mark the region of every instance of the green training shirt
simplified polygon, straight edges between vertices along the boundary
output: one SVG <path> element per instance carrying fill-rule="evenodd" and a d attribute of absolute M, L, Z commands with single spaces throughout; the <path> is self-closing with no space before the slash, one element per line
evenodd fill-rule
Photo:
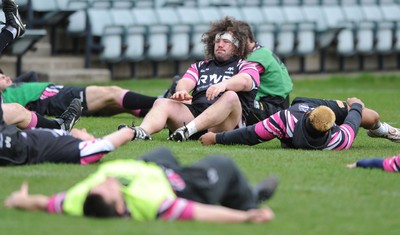
<path fill-rule="evenodd" d="M 154 163 L 149 163 L 133 160 L 115 160 L 101 164 L 97 171 L 90 176 L 67 191 L 63 205 L 63 209 L 66 214 L 83 216 L 83 205 L 87 195 L 91 188 L 101 183 L 108 177 L 115 177 L 120 181 L 126 205 L 131 215 L 132 219 L 140 221 L 156 220 L 158 210 L 162 202 L 166 199 L 172 199 L 177 198 L 171 186 L 162 169 Z"/>
<path fill-rule="evenodd" d="M 22 105 L 22 106 L 26 106 L 28 103 L 33 102 L 39 100 L 40 97 L 43 92 L 51 83 L 31 82 L 33 83 L 16 83 L 10 86 L 5 89 L 2 95 L 3 97 L 4 103 L 18 103 Z"/>
<path fill-rule="evenodd" d="M 271 51 L 266 48 L 262 47 L 252 52 L 247 58 L 246 61 L 256 62 L 262 65 L 265 70 L 263 74 L 260 74 L 260 86 L 256 96 L 256 100 L 260 100 L 260 98 L 269 95 L 274 96 L 278 96 L 284 98 L 292 91 L 293 85 L 292 81 L 286 67 L 282 61 Z"/>

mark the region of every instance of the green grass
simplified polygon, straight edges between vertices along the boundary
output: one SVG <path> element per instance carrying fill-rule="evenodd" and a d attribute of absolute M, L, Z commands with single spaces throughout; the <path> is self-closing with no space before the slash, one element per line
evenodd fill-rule
<path fill-rule="evenodd" d="M 398 219 L 398 204 L 400 193 L 398 174 L 384 172 L 380 170 L 346 169 L 345 164 L 365 157 L 388 156 L 400 153 L 400 145 L 387 140 L 367 138 L 365 130 L 361 129 L 351 150 L 345 151 L 318 151 L 284 150 L 280 148 L 279 142 L 275 140 L 255 146 L 211 146 L 205 147 L 194 141 L 182 143 L 168 142 L 166 131 L 153 135 L 154 140 L 146 142 L 132 142 L 107 155 L 104 161 L 120 158 L 134 158 L 158 146 L 168 146 L 177 156 L 182 163 L 190 163 L 208 154 L 221 153 L 230 156 L 246 174 L 250 182 L 255 183 L 270 173 L 279 176 L 280 184 L 276 195 L 267 204 L 276 212 L 276 219 L 270 223 L 258 225 L 242 224 L 228 225 L 188 222 L 164 222 L 160 221 L 141 223 L 123 219 L 101 220 L 54 215 L 38 212 L 29 213 L 16 210 L 0 208 L 0 227 L 6 234 L 28 234 L 32 235 L 55 234 L 164 234 L 283 234 L 372 234 L 400 234 Z M 380 113 L 382 120 L 396 126 L 400 126 L 400 102 L 399 98 L 400 76 L 374 76 L 366 74 L 355 77 L 332 77 L 332 79 L 295 81 L 294 91 L 291 97 L 303 96 L 333 99 L 344 99 L 354 96 L 363 100 L 367 107 L 374 109 Z M 43 193 L 50 194 L 65 190 L 96 169 L 97 165 L 86 166 L 57 164 L 45 164 L 43 165 L 0 168 L 1 184 L 0 196 L 2 200 L 25 180 L 29 181 L 31 193 Z M 115 130 L 119 123 L 130 123 L 133 119 L 129 114 L 105 118 L 82 118 L 76 127 L 85 128 L 99 137 Z M 135 80 L 112 83 L 149 95 L 160 95 L 169 84 L 169 80 Z M 135 123 L 140 123 L 141 119 L 134 119 Z"/>

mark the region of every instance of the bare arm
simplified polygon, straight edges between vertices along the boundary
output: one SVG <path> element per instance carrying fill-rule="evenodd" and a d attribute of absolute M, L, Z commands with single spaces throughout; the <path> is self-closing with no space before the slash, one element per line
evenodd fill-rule
<path fill-rule="evenodd" d="M 251 91 L 254 87 L 254 83 L 252 77 L 247 73 L 240 73 L 233 76 L 229 79 L 213 85 L 208 88 L 206 92 L 206 97 L 207 95 L 208 100 L 212 100 L 218 96 L 219 94 L 228 90 L 235 91 L 235 92 L 244 91 Z"/>
<path fill-rule="evenodd" d="M 28 185 L 25 181 L 19 190 L 12 193 L 6 198 L 4 202 L 4 206 L 8 208 L 14 208 L 31 211 L 47 211 L 47 207 L 49 200 L 50 200 L 48 196 L 42 195 L 41 194 L 37 195 L 29 195 L 28 190 Z"/>
<path fill-rule="evenodd" d="M 188 93 L 191 92 L 195 87 L 196 83 L 195 83 L 190 79 L 188 79 L 184 77 L 178 81 L 176 88 L 176 92 L 169 98 L 179 101 L 187 101 L 192 99 L 192 96 Z"/>
<path fill-rule="evenodd" d="M 226 207 L 214 205 L 208 205 L 199 203 L 195 203 L 194 208 L 194 212 L 193 219 L 199 221 L 211 222 L 228 223 L 239 223 L 244 222 L 261 223 L 270 221 L 274 218 L 274 214 L 271 209 L 267 208 L 251 209 L 253 210 L 244 211 L 232 209 Z"/>

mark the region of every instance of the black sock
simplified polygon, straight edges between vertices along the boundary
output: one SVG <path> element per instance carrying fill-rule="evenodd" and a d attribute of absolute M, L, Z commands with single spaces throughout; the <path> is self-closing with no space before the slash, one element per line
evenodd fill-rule
<path fill-rule="evenodd" d="M 123 108 L 132 110 L 137 109 L 150 109 L 157 98 L 158 97 L 152 97 L 143 95 L 133 92 L 130 91 L 125 94 L 125 95 L 122 102 Z"/>
<path fill-rule="evenodd" d="M 9 43 L 13 41 L 13 34 L 9 31 L 3 28 L 3 30 L 1 30 L 0 37 L 0 55 L 2 52 L 6 47 Z"/>
<path fill-rule="evenodd" d="M 46 128 L 53 129 L 59 129 L 61 128 L 59 123 L 55 120 L 51 120 L 44 117 L 38 114 L 36 114 L 37 118 L 37 123 L 36 127 Z"/>

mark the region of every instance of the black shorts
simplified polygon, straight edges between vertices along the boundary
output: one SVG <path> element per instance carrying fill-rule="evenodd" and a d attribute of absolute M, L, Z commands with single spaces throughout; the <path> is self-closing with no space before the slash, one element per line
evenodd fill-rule
<path fill-rule="evenodd" d="M 252 125 L 267 118 L 273 114 L 281 110 L 283 110 L 289 108 L 290 101 L 290 97 L 288 95 L 285 99 L 281 97 L 271 96 L 266 96 L 261 98 L 258 102 L 256 100 L 254 104 L 250 109 L 250 111 L 246 119 L 246 125 Z"/>
<path fill-rule="evenodd" d="M 87 107 L 86 98 L 85 87 L 61 86 L 50 85 L 47 89 L 53 89 L 51 90 L 57 89 L 58 93 L 55 95 L 42 100 L 42 98 L 34 102 L 28 104 L 29 109 L 36 112 L 41 115 L 60 116 L 67 108 L 70 104 L 73 99 L 78 98 L 81 100 L 82 105 L 83 109 L 82 111 L 82 115 L 88 115 L 88 111 Z"/>
<path fill-rule="evenodd" d="M 335 114 L 336 118 L 335 124 L 340 125 L 344 123 L 344 121 L 348 114 L 348 106 L 346 102 L 339 100 L 331 100 L 321 99 L 311 98 L 301 97 L 297 97 L 293 100 L 291 105 L 293 105 L 297 103 L 302 103 L 315 104 L 316 107 L 322 105 L 328 106 L 328 107 L 332 109 Z"/>
<path fill-rule="evenodd" d="M 15 126 L 11 125 L 2 124 L 0 127 L 0 166 L 13 165 L 22 165 L 28 163 L 28 146 L 26 142 L 25 143 L 25 138 L 21 135 L 21 131 L 16 128 Z"/>

